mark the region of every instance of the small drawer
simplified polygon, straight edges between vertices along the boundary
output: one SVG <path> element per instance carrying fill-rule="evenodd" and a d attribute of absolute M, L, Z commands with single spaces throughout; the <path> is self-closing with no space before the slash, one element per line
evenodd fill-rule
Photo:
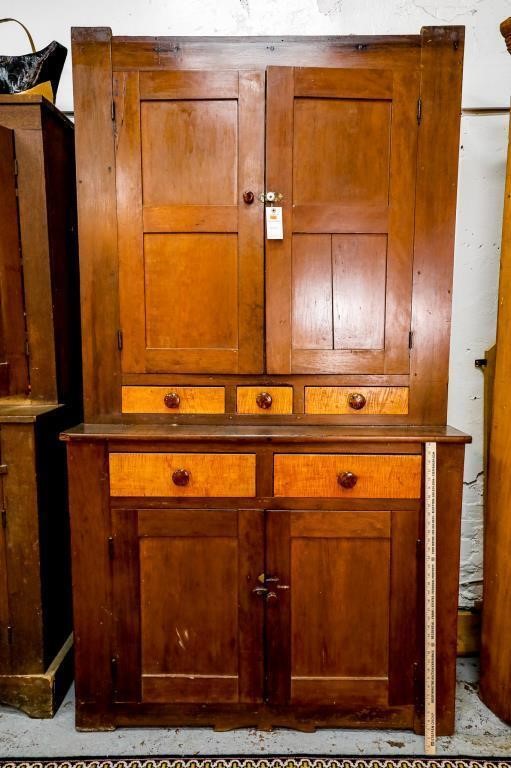
<path fill-rule="evenodd" d="M 275 454 L 274 459 L 274 496 L 303 497 L 383 498 L 421 498 L 421 457 L 417 455 L 369 455 L 347 454 Z"/>
<path fill-rule="evenodd" d="M 408 387 L 334 387 L 305 387 L 305 412 L 311 414 L 340 415 L 408 415 Z"/>
<path fill-rule="evenodd" d="M 243 414 L 256 414 L 267 415 L 290 414 L 293 412 L 293 387 L 289 386 L 266 387 L 252 386 L 241 386 L 237 388 L 237 412 Z"/>
<path fill-rule="evenodd" d="M 110 495 L 116 497 L 123 496 L 132 497 L 212 497 L 255 497 L 256 458 L 254 454 L 231 454 L 167 453 L 112 453 L 109 460 L 110 472 Z"/>
<path fill-rule="evenodd" d="M 122 386 L 122 413 L 128 413 L 209 414 L 225 413 L 225 392 L 224 387 L 171 386 L 167 387 L 155 386 Z"/>

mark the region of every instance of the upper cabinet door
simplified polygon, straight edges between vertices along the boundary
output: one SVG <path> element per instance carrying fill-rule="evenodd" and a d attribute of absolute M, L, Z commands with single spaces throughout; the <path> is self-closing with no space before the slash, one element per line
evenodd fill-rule
<path fill-rule="evenodd" d="M 123 337 L 122 368 L 125 373 L 175 372 L 208 373 L 257 373 L 263 371 L 263 236 L 261 206 L 256 199 L 264 184 L 264 73 L 231 71 L 145 71 L 121 73 L 115 76 L 117 143 L 116 170 L 120 283 L 120 308 Z"/>
<path fill-rule="evenodd" d="M 267 366 L 270 373 L 408 374 L 417 135 L 418 74 L 391 70 L 269 67 L 267 90 L 267 190 L 283 193 L 284 240 L 267 240 Z"/>

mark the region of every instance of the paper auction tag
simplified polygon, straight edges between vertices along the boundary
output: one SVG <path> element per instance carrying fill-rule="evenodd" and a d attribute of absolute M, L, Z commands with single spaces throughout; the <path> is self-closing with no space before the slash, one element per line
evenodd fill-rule
<path fill-rule="evenodd" d="M 283 239 L 283 228 L 282 207 L 280 206 L 266 207 L 266 229 L 267 239 L 279 240 Z"/>

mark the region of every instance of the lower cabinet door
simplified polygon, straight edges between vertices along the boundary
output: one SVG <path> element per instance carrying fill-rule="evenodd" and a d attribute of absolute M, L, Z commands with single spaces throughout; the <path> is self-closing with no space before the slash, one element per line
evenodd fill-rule
<path fill-rule="evenodd" d="M 113 510 L 113 596 L 115 627 L 113 662 L 115 698 L 117 702 L 213 704 L 260 702 L 263 696 L 263 623 L 264 603 L 252 593 L 264 568 L 263 513 L 259 511 L 166 509 Z"/>
<path fill-rule="evenodd" d="M 373 707 L 412 704 L 414 700 L 414 663 L 418 657 L 417 638 L 417 561 L 418 513 L 413 511 L 271 511 L 267 513 L 266 545 L 267 549 L 266 578 L 273 595 L 266 599 L 267 699 L 271 704 L 286 704 L 345 707 Z"/>

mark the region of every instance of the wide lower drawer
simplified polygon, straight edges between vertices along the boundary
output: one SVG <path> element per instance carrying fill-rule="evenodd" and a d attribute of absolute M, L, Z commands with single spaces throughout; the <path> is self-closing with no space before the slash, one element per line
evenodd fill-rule
<path fill-rule="evenodd" d="M 305 387 L 305 412 L 311 414 L 339 415 L 356 414 L 365 415 L 406 415 L 408 411 L 408 397 L 409 391 L 407 387 L 358 387 L 354 388 L 344 387 Z"/>
<path fill-rule="evenodd" d="M 122 391 L 122 413 L 153 413 L 217 414 L 225 412 L 225 387 L 172 386 L 168 387 L 156 386 L 123 386 Z"/>
<path fill-rule="evenodd" d="M 421 457 L 417 455 L 307 454 L 277 454 L 274 458 L 274 496 L 305 497 L 387 498 L 421 498 Z"/>
<path fill-rule="evenodd" d="M 112 453 L 109 460 L 110 472 L 110 496 L 157 497 L 213 496 L 224 497 L 254 497 L 256 490 L 256 462 L 254 454 L 154 453 Z"/>

